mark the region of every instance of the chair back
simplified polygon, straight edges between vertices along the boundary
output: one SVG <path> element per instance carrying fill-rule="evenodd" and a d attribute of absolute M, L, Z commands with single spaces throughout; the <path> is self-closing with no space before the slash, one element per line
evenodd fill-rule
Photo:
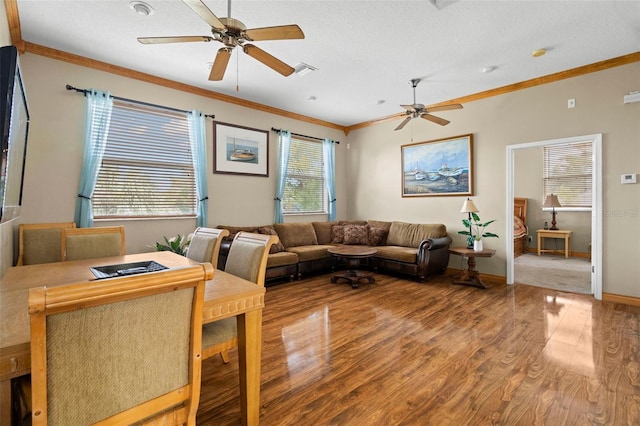
<path fill-rule="evenodd" d="M 62 229 L 67 228 L 75 228 L 76 224 L 72 222 L 55 223 L 19 224 L 19 251 L 16 266 L 58 262 L 62 261 L 61 252 Z"/>
<path fill-rule="evenodd" d="M 134 424 L 143 420 L 155 424 L 194 424 L 200 394 L 203 299 L 206 281 L 213 277 L 213 267 L 206 263 L 183 268 L 62 286 L 33 288 L 29 293 L 29 307 L 31 326 L 32 418 L 34 425 Z"/>
<path fill-rule="evenodd" d="M 195 231 L 187 249 L 186 257 L 199 262 L 210 262 L 214 267 L 217 265 L 219 252 L 223 237 L 228 236 L 230 232 L 226 229 L 217 229 L 201 227 L 198 227 Z"/>
<path fill-rule="evenodd" d="M 225 267 L 225 271 L 232 274 L 262 286 L 264 286 L 268 257 L 271 246 L 279 241 L 278 236 L 274 235 L 257 234 L 246 232 L 238 232 L 235 237 L 229 251 Z"/>
<path fill-rule="evenodd" d="M 88 259 L 115 256 L 122 256 L 126 254 L 125 237 L 124 226 L 111 227 L 77 228 L 63 230 L 62 235 L 61 255 L 63 261 Z"/>

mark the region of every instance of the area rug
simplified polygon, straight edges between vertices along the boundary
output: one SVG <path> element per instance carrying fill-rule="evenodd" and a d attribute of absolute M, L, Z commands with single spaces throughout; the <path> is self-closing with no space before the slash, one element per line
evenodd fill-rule
<path fill-rule="evenodd" d="M 539 256 L 527 253 L 514 259 L 514 282 L 548 288 L 556 289 L 562 291 L 587 294 L 591 294 L 591 282 L 590 263 L 587 259 L 579 258 L 573 258 L 565 259 L 564 257 L 555 255 L 545 255 Z"/>

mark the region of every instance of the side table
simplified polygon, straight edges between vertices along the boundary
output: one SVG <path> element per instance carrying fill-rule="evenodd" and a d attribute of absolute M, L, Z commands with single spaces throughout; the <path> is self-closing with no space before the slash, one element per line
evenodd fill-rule
<path fill-rule="evenodd" d="M 468 259 L 468 269 L 461 275 L 459 279 L 453 281 L 454 284 L 466 285 L 484 289 L 488 288 L 482 281 L 475 269 L 476 262 L 475 257 L 491 257 L 495 254 L 496 250 L 491 249 L 487 249 L 477 252 L 472 249 L 460 247 L 461 248 L 450 248 L 448 253 L 461 256 Z"/>
<path fill-rule="evenodd" d="M 564 239 L 564 256 L 568 259 L 571 254 L 570 242 L 572 231 L 568 230 L 553 230 L 537 229 L 537 254 L 539 257 L 541 253 L 556 253 L 556 250 L 547 250 L 542 247 L 545 238 Z"/>

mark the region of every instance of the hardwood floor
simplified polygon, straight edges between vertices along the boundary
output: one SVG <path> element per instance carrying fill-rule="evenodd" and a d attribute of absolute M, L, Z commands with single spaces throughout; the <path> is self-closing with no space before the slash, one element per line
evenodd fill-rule
<path fill-rule="evenodd" d="M 423 284 L 376 273 L 376 282 L 353 290 L 349 284 L 331 284 L 329 274 L 297 282 L 280 284 L 267 288 L 263 321 L 261 425 L 494 425 L 636 425 L 640 424 L 640 307 L 595 301 L 590 295 L 572 294 L 524 285 L 507 286 L 484 278 L 489 290 L 451 285 L 452 276 L 439 276 Z M 203 361 L 202 394 L 197 419 L 199 425 L 240 425 L 237 352 L 231 351 L 231 363 L 224 365 L 219 356 Z"/>

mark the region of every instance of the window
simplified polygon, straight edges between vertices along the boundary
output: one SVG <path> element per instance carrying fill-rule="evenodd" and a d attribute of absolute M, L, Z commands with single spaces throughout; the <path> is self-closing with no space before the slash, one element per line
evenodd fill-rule
<path fill-rule="evenodd" d="M 92 200 L 94 218 L 116 218 L 196 216 L 196 190 L 187 117 L 186 113 L 178 112 L 146 105 L 114 100 L 104 157 L 99 169 L 97 181 Z"/>
<path fill-rule="evenodd" d="M 591 208 L 592 198 L 592 141 L 558 145 L 551 145 L 543 147 L 543 183 L 544 197 L 552 193 L 558 196 L 558 200 L 563 207 L 576 208 Z"/>
<path fill-rule="evenodd" d="M 322 143 L 292 138 L 290 148 L 290 152 L 282 204 L 284 214 L 318 214 L 327 213 L 327 195 L 325 186 Z"/>

